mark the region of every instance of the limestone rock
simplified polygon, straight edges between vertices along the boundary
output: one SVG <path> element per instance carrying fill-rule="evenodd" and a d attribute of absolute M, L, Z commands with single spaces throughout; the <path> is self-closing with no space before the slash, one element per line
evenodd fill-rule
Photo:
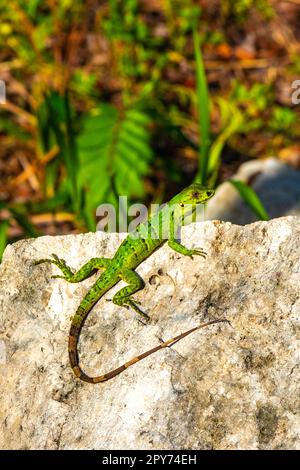
<path fill-rule="evenodd" d="M 257 193 L 264 205 L 270 218 L 274 218 L 282 216 L 293 215 L 300 216 L 300 172 L 288 166 L 274 158 L 270 158 L 262 160 L 255 160 L 247 162 L 241 165 L 238 171 L 232 178 L 241 180 L 251 186 Z M 243 225 L 256 221 L 257 217 L 240 197 L 237 191 L 228 181 L 219 186 L 214 197 L 207 202 L 206 219 L 216 219 L 224 221 L 229 221 L 236 224 Z"/>
<path fill-rule="evenodd" d="M 243 227 L 217 221 L 194 224 L 184 228 L 182 240 L 188 246 L 201 246 L 208 252 L 207 258 L 196 257 L 192 260 L 173 252 L 166 244 L 137 268 L 147 287 L 135 296 L 152 318 L 146 327 L 136 320 L 134 313 L 101 299 L 91 313 L 84 327 L 80 344 L 81 365 L 86 372 L 95 375 L 105 372 L 166 339 L 207 320 L 226 317 L 232 324 L 222 323 L 200 330 L 169 348 L 159 352 L 136 364 L 114 379 L 103 384 L 91 385 L 77 381 L 68 364 L 67 341 L 70 319 L 95 277 L 78 284 L 69 284 L 61 279 L 49 279 L 59 271 L 54 265 L 33 266 L 33 260 L 48 257 L 53 252 L 65 259 L 70 266 L 77 268 L 96 255 L 111 257 L 125 235 L 96 233 L 41 238 L 20 241 L 7 247 L 0 270 L 0 371 L 0 449 L 300 449 L 300 381 L 299 346 L 300 220 L 296 217 L 286 217 Z M 110 299 L 119 286 L 105 296 Z"/>

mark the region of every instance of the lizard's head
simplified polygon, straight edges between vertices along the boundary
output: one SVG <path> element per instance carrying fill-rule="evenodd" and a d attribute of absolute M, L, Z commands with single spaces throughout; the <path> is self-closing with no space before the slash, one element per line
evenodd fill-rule
<path fill-rule="evenodd" d="M 205 187 L 197 183 L 194 183 L 183 190 L 171 200 L 173 204 L 179 204 L 182 208 L 185 205 L 193 205 L 193 206 L 204 203 L 214 195 L 214 190 L 210 188 Z"/>
<path fill-rule="evenodd" d="M 186 225 L 192 222 L 197 221 L 197 217 L 201 215 L 197 210 L 201 204 L 203 204 L 214 195 L 214 190 L 210 188 L 205 187 L 199 184 L 195 183 L 184 189 L 171 200 L 170 204 L 173 208 L 173 213 L 175 217 L 175 220 L 179 221 L 180 225 Z"/>

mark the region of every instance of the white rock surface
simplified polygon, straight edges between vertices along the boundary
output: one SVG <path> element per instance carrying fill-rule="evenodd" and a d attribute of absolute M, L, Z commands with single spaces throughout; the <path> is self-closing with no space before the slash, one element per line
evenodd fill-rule
<path fill-rule="evenodd" d="M 69 284 L 61 279 L 50 279 L 50 275 L 59 272 L 54 265 L 33 266 L 33 260 L 49 256 L 53 252 L 64 258 L 71 267 L 77 268 L 92 257 L 113 254 L 123 236 L 100 233 L 24 240 L 7 247 L 0 271 L 0 363 L 0 449 L 300 449 L 299 339 L 300 221 L 297 217 L 287 217 L 240 227 L 215 221 L 186 227 L 183 231 L 183 242 L 188 246 L 202 246 L 208 253 L 207 259 L 182 257 L 164 246 L 138 268 L 147 285 L 136 297 L 151 316 L 151 322 L 147 327 L 136 321 L 133 313 L 102 299 L 94 308 L 84 328 L 80 347 L 81 364 L 86 371 L 95 375 L 106 371 L 158 343 L 160 338 L 166 339 L 206 320 L 227 317 L 233 325 L 219 324 L 199 331 L 179 342 L 173 347 L 159 352 L 140 362 L 109 382 L 93 385 L 80 382 L 73 375 L 68 363 L 67 340 L 71 317 L 94 278 L 78 284 Z"/>
<path fill-rule="evenodd" d="M 283 216 L 292 215 L 300 216 L 300 172 L 288 166 L 274 158 L 250 161 L 241 165 L 238 171 L 232 178 L 241 180 L 251 186 L 257 193 L 264 205 L 270 218 L 275 218 Z M 238 192 L 228 181 L 219 186 L 214 197 L 206 204 L 206 219 L 228 221 L 241 225 L 245 225 L 256 221 L 257 217 L 240 197 Z"/>

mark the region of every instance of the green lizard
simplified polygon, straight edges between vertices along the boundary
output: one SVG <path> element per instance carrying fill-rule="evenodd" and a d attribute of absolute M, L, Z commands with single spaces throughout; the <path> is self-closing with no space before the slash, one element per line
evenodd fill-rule
<path fill-rule="evenodd" d="M 115 305 L 130 307 L 145 319 L 150 319 L 139 307 L 131 296 L 144 287 L 144 282 L 134 269 L 154 252 L 158 248 L 168 240 L 168 246 L 180 254 L 189 256 L 198 255 L 205 257 L 205 252 L 201 249 L 189 249 L 183 246 L 175 237 L 181 226 L 192 221 L 194 216 L 196 207 L 209 199 L 214 193 L 213 189 L 206 188 L 198 184 L 193 184 L 182 191 L 145 222 L 138 225 L 135 232 L 129 234 L 119 247 L 112 259 L 104 258 L 94 258 L 89 261 L 75 273 L 66 265 L 65 261 L 52 254 L 53 259 L 41 259 L 34 263 L 39 264 L 47 262 L 55 264 L 62 272 L 63 276 L 51 276 L 62 278 L 71 283 L 79 282 L 93 275 L 96 271 L 101 269 L 105 270 L 90 289 L 81 302 L 72 320 L 70 331 L 68 348 L 70 364 L 76 376 L 83 381 L 91 383 L 103 382 L 112 378 L 124 371 L 128 367 L 160 349 L 170 346 L 184 337 L 200 328 L 227 320 L 214 320 L 195 327 L 183 333 L 132 359 L 116 369 L 97 377 L 90 377 L 83 372 L 79 365 L 79 360 L 77 348 L 81 330 L 87 316 L 97 301 L 108 291 L 121 280 L 125 281 L 128 285 L 116 293 L 112 300 Z M 169 232 L 166 237 L 165 229 L 169 223 Z"/>

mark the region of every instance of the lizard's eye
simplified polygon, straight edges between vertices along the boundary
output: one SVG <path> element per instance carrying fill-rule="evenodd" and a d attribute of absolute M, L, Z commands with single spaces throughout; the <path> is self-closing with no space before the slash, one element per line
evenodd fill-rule
<path fill-rule="evenodd" d="M 196 191 L 192 193 L 193 198 L 198 199 L 199 197 L 199 192 Z"/>
<path fill-rule="evenodd" d="M 179 203 L 180 207 L 184 207 L 184 203 Z"/>

